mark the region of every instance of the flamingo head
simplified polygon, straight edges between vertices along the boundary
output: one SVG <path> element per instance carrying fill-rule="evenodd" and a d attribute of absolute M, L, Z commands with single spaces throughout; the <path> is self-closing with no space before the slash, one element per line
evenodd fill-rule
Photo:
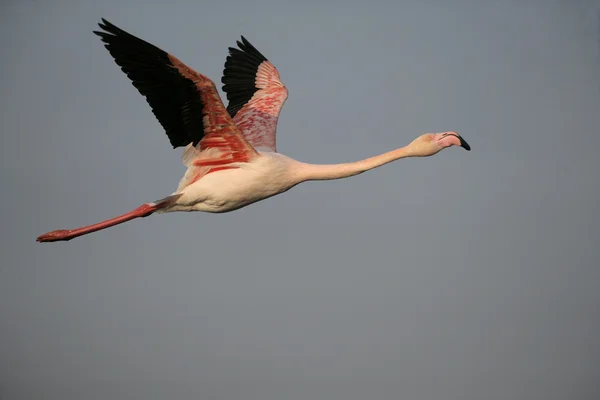
<path fill-rule="evenodd" d="M 446 148 L 453 146 L 459 146 L 470 152 L 471 149 L 468 143 L 456 132 L 445 132 L 441 133 L 430 133 L 419 136 L 408 145 L 412 156 L 424 157 L 431 156 Z"/>

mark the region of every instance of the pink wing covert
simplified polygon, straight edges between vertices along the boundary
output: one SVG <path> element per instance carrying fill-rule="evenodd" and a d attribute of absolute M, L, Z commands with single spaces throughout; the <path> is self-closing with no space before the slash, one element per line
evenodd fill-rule
<path fill-rule="evenodd" d="M 241 41 L 237 42 L 239 49 L 230 47 L 222 77 L 223 89 L 229 101 L 227 111 L 246 139 L 256 150 L 266 150 L 276 152 L 276 134 L 277 124 L 280 112 L 288 96 L 288 90 L 281 81 L 277 69 L 251 44 L 242 36 Z"/>
<path fill-rule="evenodd" d="M 214 83 L 207 77 L 190 68 L 174 56 L 151 44 L 119 28 L 104 19 L 99 26 L 104 30 L 95 32 L 103 41 L 107 49 L 141 94 L 145 96 L 155 115 L 165 130 L 173 147 L 185 147 L 182 158 L 188 169 L 179 186 L 178 191 L 201 178 L 208 173 L 225 169 L 238 168 L 239 163 L 248 162 L 258 155 L 255 149 L 249 144 L 223 104 Z"/>

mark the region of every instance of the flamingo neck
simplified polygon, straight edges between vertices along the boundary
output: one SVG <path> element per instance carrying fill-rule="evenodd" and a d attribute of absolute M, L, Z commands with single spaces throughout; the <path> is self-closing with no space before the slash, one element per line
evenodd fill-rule
<path fill-rule="evenodd" d="M 325 165 L 301 163 L 300 175 L 302 181 L 317 180 L 329 180 L 340 179 L 354 176 L 402 158 L 411 157 L 408 146 L 407 146 L 359 161 L 348 163 Z"/>

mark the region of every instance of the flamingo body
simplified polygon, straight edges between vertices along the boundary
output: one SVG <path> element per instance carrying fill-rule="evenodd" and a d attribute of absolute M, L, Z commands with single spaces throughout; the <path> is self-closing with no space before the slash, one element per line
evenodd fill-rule
<path fill-rule="evenodd" d="M 184 147 L 182 162 L 188 168 L 174 193 L 157 201 L 143 204 L 132 211 L 111 219 L 77 229 L 52 231 L 38 237 L 39 242 L 65 241 L 135 219 L 158 213 L 181 211 L 198 211 L 216 213 L 230 212 L 283 192 L 304 181 L 340 179 L 353 176 L 402 158 L 431 156 L 448 147 L 457 146 L 470 150 L 470 146 L 455 132 L 430 133 L 419 136 L 408 145 L 364 160 L 342 164 L 320 165 L 303 163 L 278 153 L 276 147 L 276 129 L 280 113 L 289 93 L 273 64 L 242 36 L 237 48 L 230 48 L 223 72 L 222 82 L 229 104 L 225 107 L 213 82 L 207 77 L 193 70 L 174 56 L 102 19 L 99 25 L 103 30 L 93 32 L 101 38 L 110 54 L 138 91 L 144 96 L 165 132 L 173 148 Z"/>
<path fill-rule="evenodd" d="M 221 170 L 208 174 L 175 194 L 182 194 L 173 205 L 162 208 L 159 212 L 184 211 L 199 211 L 215 213 L 222 213 L 236 210 L 256 202 L 286 191 L 298 183 L 301 175 L 297 172 L 301 163 L 278 153 L 259 151 L 259 156 L 249 162 L 236 164 L 236 168 Z"/>

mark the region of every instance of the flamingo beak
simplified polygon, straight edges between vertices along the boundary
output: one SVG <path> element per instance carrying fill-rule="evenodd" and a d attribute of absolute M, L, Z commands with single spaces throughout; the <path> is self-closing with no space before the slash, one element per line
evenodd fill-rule
<path fill-rule="evenodd" d="M 465 150 L 470 151 L 471 149 L 470 145 L 459 135 L 458 136 L 458 137 L 460 141 L 460 146 L 465 149 Z"/>

